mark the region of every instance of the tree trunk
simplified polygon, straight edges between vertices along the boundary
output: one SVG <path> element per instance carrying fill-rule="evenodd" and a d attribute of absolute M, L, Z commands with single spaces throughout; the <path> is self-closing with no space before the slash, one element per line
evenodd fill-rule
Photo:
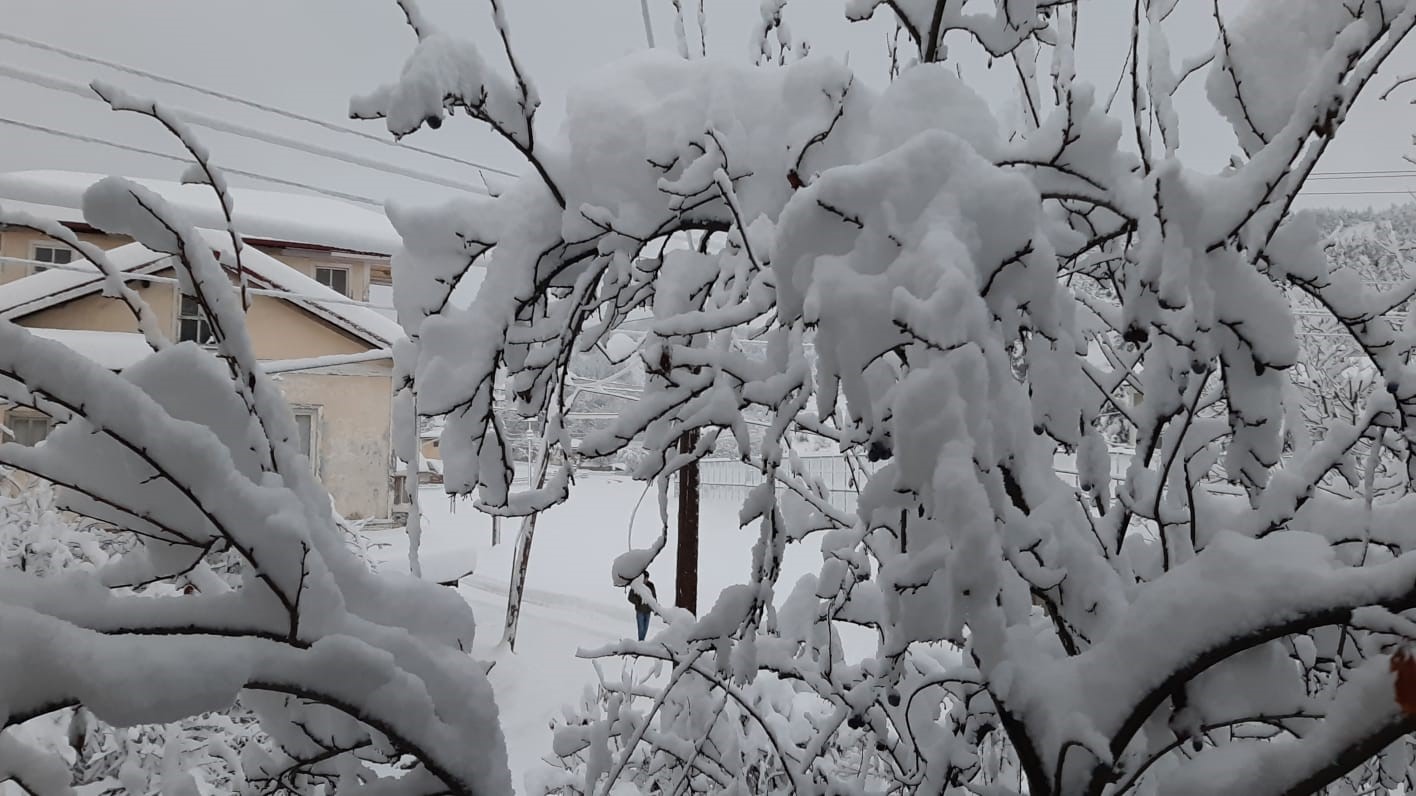
<path fill-rule="evenodd" d="M 679 470 L 678 497 L 678 523 L 677 554 L 675 584 L 676 588 L 675 605 L 697 615 L 699 511 L 699 464 L 695 461 Z M 679 440 L 678 449 L 681 454 L 687 454 L 693 451 L 699 440 L 699 431 L 695 429 L 682 435 Z"/>
<path fill-rule="evenodd" d="M 524 594 L 530 552 L 539 511 L 522 518 L 513 558 L 503 639 L 502 643 L 514 652 L 516 637 Z M 544 487 L 549 463 L 549 437 L 543 438 L 532 479 L 535 490 Z"/>
<path fill-rule="evenodd" d="M 410 407 L 412 415 L 410 459 L 406 464 L 404 487 L 409 499 L 409 508 L 405 529 L 409 539 L 408 552 L 410 573 L 416 578 L 422 578 L 421 561 L 422 522 L 419 497 L 420 486 L 419 479 L 421 452 L 421 436 L 419 432 L 419 418 L 417 410 L 417 391 L 410 387 Z"/>

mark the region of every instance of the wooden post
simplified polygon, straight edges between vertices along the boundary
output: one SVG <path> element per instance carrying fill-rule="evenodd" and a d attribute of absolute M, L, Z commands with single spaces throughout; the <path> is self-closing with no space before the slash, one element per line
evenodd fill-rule
<path fill-rule="evenodd" d="M 678 493 L 678 526 L 675 586 L 675 605 L 697 615 L 699 514 L 699 463 L 695 461 L 679 470 Z M 681 454 L 692 453 L 699 440 L 699 431 L 695 429 L 679 437 L 678 449 Z"/>

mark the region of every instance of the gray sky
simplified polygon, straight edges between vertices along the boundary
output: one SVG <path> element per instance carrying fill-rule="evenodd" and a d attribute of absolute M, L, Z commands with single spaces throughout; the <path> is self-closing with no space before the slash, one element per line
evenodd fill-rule
<path fill-rule="evenodd" d="M 391 0 L 0 0 L 4 31 L 376 134 L 385 132 L 379 124 L 346 120 L 347 98 L 394 78 L 414 41 Z M 517 51 L 539 84 L 544 102 L 541 123 L 557 126 L 566 91 L 586 70 L 645 46 L 639 0 L 505 0 Z M 173 105 L 406 168 L 477 183 L 475 171 L 437 159 L 313 127 L 0 40 L 0 62 L 82 83 L 97 76 Z M 222 133 L 198 129 L 219 164 L 359 195 L 429 201 L 449 193 L 448 189 Z M 1416 42 L 1407 42 L 1378 77 L 1377 89 L 1355 111 L 1319 171 L 1412 170 L 1401 156 L 1414 152 L 1410 135 L 1416 131 L 1416 88 L 1401 93 L 1399 101 L 1377 102 L 1374 96 L 1397 75 L 1416 72 Z M 174 154 L 178 147 L 148 120 L 113 114 L 97 103 L 0 76 L 0 117 Z M 175 179 L 181 168 L 158 159 L 0 124 L 0 171 L 51 168 Z M 810 40 L 816 53 L 848 54 L 861 79 L 878 85 L 884 80 L 884 38 L 893 28 L 883 11 L 868 24 L 848 24 L 841 15 L 842 0 L 794 0 L 787 9 L 794 36 Z M 1091 0 L 1082 13 L 1093 26 L 1082 45 L 1082 73 L 1109 87 L 1126 53 L 1127 2 Z M 1202 79 L 1195 79 L 1182 96 L 1181 111 L 1188 116 L 1182 153 L 1196 167 L 1217 168 L 1235 149 L 1233 136 L 1203 100 Z M 437 131 L 422 131 L 406 140 L 410 144 L 516 171 L 523 169 L 515 155 L 470 120 L 461 118 Z M 746 60 L 759 0 L 709 0 L 709 54 Z M 445 27 L 488 45 L 489 58 L 499 57 L 485 2 L 422 0 L 425 13 Z M 1315 191 L 1416 191 L 1416 177 L 1324 180 Z M 1178 54 L 1204 47 L 1213 33 L 1202 16 L 1174 20 L 1172 46 Z M 669 0 L 650 0 L 659 47 L 676 47 Z M 1406 199 L 1407 195 L 1374 194 L 1310 199 L 1353 207 Z M 980 62 L 968 61 L 964 75 L 994 86 Z M 268 188 L 272 186 L 233 177 L 233 183 Z"/>

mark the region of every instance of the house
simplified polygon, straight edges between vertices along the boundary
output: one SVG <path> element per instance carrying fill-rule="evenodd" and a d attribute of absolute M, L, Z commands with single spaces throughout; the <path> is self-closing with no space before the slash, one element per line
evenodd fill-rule
<path fill-rule="evenodd" d="M 391 305 L 390 256 L 401 246 L 401 240 L 381 210 L 364 208 L 330 198 L 239 188 L 232 188 L 235 226 L 247 244 L 351 299 Z M 82 239 L 107 250 L 131 241 L 125 237 L 106 235 L 85 223 L 81 209 L 83 193 L 103 175 L 60 171 L 0 172 L 0 205 L 64 223 Z M 27 276 L 51 264 L 63 264 L 77 258 L 77 253 L 31 230 L 0 228 L 0 285 Z M 198 227 L 222 230 L 226 224 L 218 201 L 211 187 L 156 180 L 134 179 L 184 213 Z"/>
<path fill-rule="evenodd" d="M 248 322 L 255 352 L 292 406 L 310 462 L 333 497 L 337 510 L 350 519 L 388 519 L 395 511 L 394 478 L 398 474 L 391 447 L 392 345 L 403 333 L 389 314 L 364 304 L 388 278 L 388 258 L 398 240 L 382 214 L 320 200 L 243 190 L 235 193 L 237 226 L 247 241 L 241 259 L 252 291 Z M 121 370 L 147 355 L 148 349 L 123 303 L 104 296 L 98 270 L 74 252 L 28 230 L 0 227 L 0 316 L 62 343 L 113 370 Z M 55 172 L 0 174 L 0 204 L 64 222 L 83 239 L 108 250 L 108 257 L 165 322 L 170 339 L 208 344 L 210 327 L 193 300 L 179 295 L 173 258 L 123 238 L 106 235 L 84 224 L 77 209 L 83 192 L 98 177 Z M 183 209 L 200 225 L 214 251 L 229 253 L 230 239 L 210 229 L 224 226 L 209 187 L 140 181 Z M 0 407 L 0 421 L 20 443 L 38 444 L 48 432 L 52 421 L 31 411 Z M 205 191 L 208 202 L 192 191 Z"/>

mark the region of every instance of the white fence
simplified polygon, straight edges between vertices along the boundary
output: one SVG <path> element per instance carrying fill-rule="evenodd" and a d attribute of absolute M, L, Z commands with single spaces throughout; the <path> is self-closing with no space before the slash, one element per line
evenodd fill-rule
<path fill-rule="evenodd" d="M 762 475 L 756 468 L 733 459 L 705 459 L 700 464 L 700 496 L 706 500 L 717 499 L 739 501 L 745 499 L 750 490 L 762 482 Z M 856 483 L 850 466 L 840 455 L 826 455 L 800 456 L 802 475 L 819 480 L 825 486 L 831 505 L 844 511 L 855 512 L 859 489 L 864 483 Z M 1077 470 L 1074 455 L 1060 454 L 1054 458 L 1054 469 L 1063 480 L 1072 485 L 1077 485 Z M 1111 474 L 1113 479 L 1124 478 L 1132 451 L 1114 448 L 1111 452 Z M 867 478 L 881 467 L 884 463 L 870 463 L 862 461 L 860 477 Z"/>
<path fill-rule="evenodd" d="M 700 494 L 703 499 L 724 499 L 739 501 L 744 500 L 750 490 L 762 483 L 763 477 L 759 469 L 734 459 L 705 459 L 700 464 Z M 811 479 L 818 479 L 826 488 L 830 504 L 839 509 L 850 512 L 855 512 L 858 492 L 863 483 L 856 483 L 848 463 L 839 455 L 800 456 L 801 475 Z M 865 478 L 880 468 L 881 464 L 862 461 L 860 477 Z"/>

